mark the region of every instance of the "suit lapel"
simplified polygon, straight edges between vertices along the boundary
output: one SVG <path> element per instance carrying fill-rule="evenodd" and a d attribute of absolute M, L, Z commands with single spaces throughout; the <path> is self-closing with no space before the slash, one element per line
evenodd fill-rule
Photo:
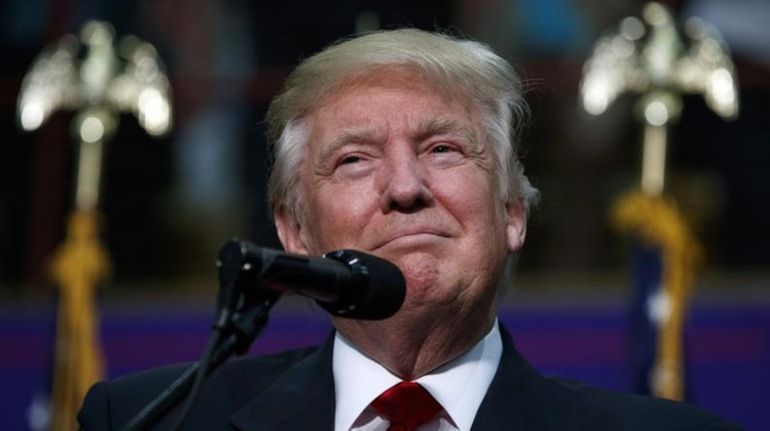
<path fill-rule="evenodd" d="M 246 431 L 279 430 L 333 430 L 335 401 L 332 368 L 332 347 L 334 338 L 332 333 L 318 350 L 304 358 L 292 366 L 272 385 L 231 417 L 231 424 L 239 430 Z"/>
<path fill-rule="evenodd" d="M 540 375 L 516 350 L 508 331 L 501 324 L 501 333 L 503 344 L 503 353 L 498 370 L 477 413 L 472 427 L 473 431 L 499 430 L 538 431 L 556 430 L 563 431 L 569 429 L 570 400 L 563 388 Z"/>

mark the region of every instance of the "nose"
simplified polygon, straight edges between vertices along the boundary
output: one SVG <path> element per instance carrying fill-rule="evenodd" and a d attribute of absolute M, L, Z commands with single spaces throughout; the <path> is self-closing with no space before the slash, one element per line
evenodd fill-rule
<path fill-rule="evenodd" d="M 383 172 L 380 180 L 382 185 L 381 208 L 384 213 L 392 211 L 413 212 L 431 205 L 433 201 L 432 194 L 426 182 L 426 173 L 417 156 L 410 147 L 399 150 L 390 151 L 383 166 Z"/>

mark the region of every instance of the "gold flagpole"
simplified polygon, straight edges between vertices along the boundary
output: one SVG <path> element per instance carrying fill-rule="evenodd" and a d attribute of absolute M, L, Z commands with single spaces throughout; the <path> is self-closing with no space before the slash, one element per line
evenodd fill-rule
<path fill-rule="evenodd" d="M 70 430 L 76 427 L 76 413 L 89 387 L 104 376 L 103 357 L 97 335 L 98 321 L 94 297 L 96 286 L 106 280 L 110 271 L 109 254 L 99 239 L 100 214 L 98 208 L 104 147 L 118 127 L 118 111 L 132 111 L 149 134 L 156 135 L 166 134 L 171 124 L 170 89 L 154 47 L 131 36 L 122 39 L 118 53 L 113 46 L 114 30 L 105 22 L 91 21 L 85 25 L 79 38 L 68 34 L 38 57 L 23 82 L 18 107 L 20 125 L 27 131 L 38 129 L 56 109 L 80 110 L 73 123 L 73 130 L 79 143 L 76 173 L 74 207 L 68 221 L 65 241 L 54 251 L 50 273 L 60 292 L 58 305 L 51 409 L 49 429 L 54 430 Z M 85 56 L 80 62 L 77 56 L 81 43 L 86 47 Z"/>
<path fill-rule="evenodd" d="M 644 5 L 642 18 L 628 17 L 621 21 L 617 31 L 607 34 L 596 42 L 592 55 L 586 62 L 580 88 L 582 107 L 590 114 L 600 116 L 617 97 L 627 92 L 641 94 L 637 107 L 639 116 L 644 124 L 643 150 L 640 189 L 621 197 L 612 210 L 612 219 L 621 230 L 633 233 L 646 242 L 660 247 L 663 258 L 662 288 L 655 317 L 658 327 L 658 341 L 654 368 L 650 377 L 650 386 L 655 396 L 681 400 L 684 396 L 682 334 L 686 303 L 693 283 L 695 263 L 699 254 L 696 242 L 672 199 L 664 197 L 668 127 L 678 119 L 681 109 L 681 93 L 694 93 L 703 95 L 709 107 L 726 119 L 735 119 L 739 113 L 734 68 L 727 49 L 715 29 L 706 23 L 695 18 L 688 19 L 683 26 L 684 40 L 671 12 L 659 3 L 651 2 Z"/>

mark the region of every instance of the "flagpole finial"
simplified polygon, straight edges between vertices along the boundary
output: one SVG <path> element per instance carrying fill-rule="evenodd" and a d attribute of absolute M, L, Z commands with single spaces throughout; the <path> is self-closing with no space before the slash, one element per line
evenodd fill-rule
<path fill-rule="evenodd" d="M 739 106 L 736 77 L 729 50 L 714 27 L 697 18 L 689 18 L 681 27 L 666 6 L 656 2 L 648 2 L 642 9 L 641 18 L 629 17 L 622 20 L 616 30 L 607 33 L 595 43 L 592 54 L 585 63 L 579 91 L 582 108 L 590 115 L 602 115 L 617 98 L 626 93 L 638 94 L 637 116 L 645 126 L 641 186 L 643 192 L 653 196 L 662 195 L 665 179 L 667 128 L 678 120 L 682 107 L 681 94 L 701 94 L 708 106 L 724 119 L 737 118 Z"/>

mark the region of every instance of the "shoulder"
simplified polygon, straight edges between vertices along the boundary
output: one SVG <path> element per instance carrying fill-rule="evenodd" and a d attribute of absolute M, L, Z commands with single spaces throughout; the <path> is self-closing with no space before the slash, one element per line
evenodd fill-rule
<path fill-rule="evenodd" d="M 78 420 L 82 430 L 106 430 L 121 427 L 131 419 L 136 413 L 157 396 L 188 369 L 191 364 L 177 364 L 148 370 L 121 377 L 111 381 L 97 383 L 89 391 L 78 415 Z M 237 359 L 227 362 L 209 376 L 201 390 L 199 401 L 207 406 L 207 411 L 213 416 L 226 417 L 263 391 L 295 364 L 318 349 L 316 348 L 303 348 L 269 356 Z"/>
<path fill-rule="evenodd" d="M 697 430 L 714 431 L 740 430 L 741 428 L 726 421 L 714 414 L 685 403 L 650 397 L 604 390 L 573 381 L 553 378 L 549 380 L 572 398 L 571 422 L 576 430 L 650 430 L 693 431 Z"/>
<path fill-rule="evenodd" d="M 498 370 L 480 411 L 484 413 L 479 421 L 485 425 L 473 429 L 511 429 L 509 423 L 511 419 L 522 425 L 518 429 L 586 431 L 717 431 L 740 430 L 740 428 L 711 413 L 684 403 L 605 390 L 570 380 L 543 376 L 517 352 L 509 333 L 502 326 L 503 354 Z"/>

